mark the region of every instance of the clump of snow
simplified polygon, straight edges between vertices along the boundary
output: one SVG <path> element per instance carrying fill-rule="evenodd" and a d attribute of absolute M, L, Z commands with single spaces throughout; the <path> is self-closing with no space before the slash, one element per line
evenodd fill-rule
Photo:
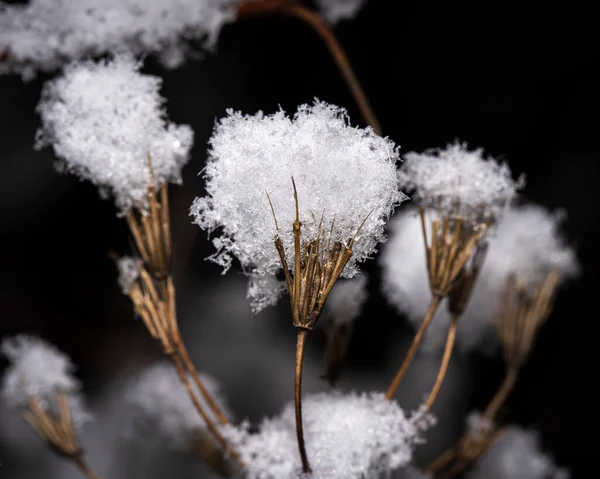
<path fill-rule="evenodd" d="M 154 182 L 157 187 L 168 182 L 180 182 L 182 168 L 188 160 L 194 134 L 189 126 L 177 126 L 167 120 L 163 100 L 159 93 L 161 78 L 140 74 L 140 64 L 128 56 L 118 56 L 111 61 L 87 62 L 69 66 L 62 76 L 46 84 L 38 108 L 43 123 L 37 134 L 36 148 L 53 145 L 55 154 L 62 162 L 61 167 L 67 171 L 96 184 L 103 194 L 113 193 L 118 208 L 125 211 L 133 207 L 146 207 L 147 186 L 150 182 L 149 157 L 152 165 Z"/>
<path fill-rule="evenodd" d="M 190 440 L 197 438 L 199 432 L 206 429 L 206 424 L 198 413 L 172 365 L 165 363 L 158 363 L 144 370 L 138 377 L 131 381 L 126 391 L 126 400 L 133 407 L 130 416 L 132 421 L 131 430 L 143 437 L 159 434 L 172 447 L 185 449 L 189 447 Z M 220 393 L 220 387 L 216 380 L 206 374 L 200 374 L 200 378 L 208 391 L 224 411 L 228 412 L 228 408 Z M 217 419 L 198 390 L 194 389 L 200 403 L 214 424 L 218 424 Z"/>
<path fill-rule="evenodd" d="M 482 440 L 488 436 L 494 429 L 494 423 L 488 419 L 478 412 L 471 412 L 467 417 L 466 421 L 468 434 L 477 439 Z"/>
<path fill-rule="evenodd" d="M 367 0 L 315 0 L 320 13 L 326 20 L 332 24 L 338 24 L 340 21 L 349 20 L 355 17 L 360 9 L 364 6 Z"/>
<path fill-rule="evenodd" d="M 513 180 L 508 165 L 484 156 L 483 149 L 468 150 L 466 144 L 457 142 L 449 145 L 444 149 L 435 149 L 419 153 L 411 152 L 403 156 L 404 162 L 399 172 L 400 187 L 414 192 L 414 199 L 425 207 L 435 209 L 440 208 L 443 214 L 452 216 L 456 210 L 457 201 L 460 201 L 460 215 L 470 222 L 495 221 L 512 201 L 523 182 Z"/>
<path fill-rule="evenodd" d="M 332 289 L 327 301 L 324 314 L 332 318 L 338 324 L 353 322 L 360 314 L 364 303 L 367 298 L 368 293 L 366 287 L 368 277 L 366 274 L 362 274 L 356 278 L 341 280 L 336 283 Z"/>
<path fill-rule="evenodd" d="M 49 72 L 56 70 L 71 60 L 79 60 L 111 53 L 127 51 L 137 56 L 155 54 L 166 68 L 178 67 L 192 51 L 189 41 L 194 41 L 204 49 L 213 50 L 223 25 L 235 19 L 236 0 L 76 0 L 31 0 L 25 5 L 0 5 L 0 49 L 7 49 L 8 58 L 0 63 L 0 74 L 17 73 L 27 80 L 35 77 L 38 71 Z"/>
<path fill-rule="evenodd" d="M 476 462 L 471 470 L 466 475 L 467 479 L 511 479 L 515 478 L 524 479 L 567 479 L 571 476 L 568 471 L 557 467 L 552 458 L 542 452 L 538 435 L 536 431 L 525 430 L 518 428 L 511 428 L 504 438 L 496 443 Z"/>
<path fill-rule="evenodd" d="M 122 291 L 126 296 L 129 292 L 132 286 L 137 280 L 139 278 L 142 265 L 142 261 L 138 258 L 134 258 L 130 256 L 125 256 L 118 259 L 117 264 L 117 268 L 119 272 L 118 284 Z"/>
<path fill-rule="evenodd" d="M 420 440 L 421 429 L 412 419 L 407 417 L 395 401 L 387 401 L 382 393 L 353 393 L 345 394 L 335 392 L 309 395 L 303 400 L 304 432 L 308 457 L 313 472 L 310 479 L 347 479 L 371 477 L 406 466 L 410 462 L 415 445 Z M 290 403 L 279 417 L 263 420 L 257 433 L 250 433 L 248 423 L 238 427 L 232 426 L 226 429 L 226 435 L 245 463 L 248 477 L 252 479 L 290 479 L 303 478 L 296 439 L 294 408 Z"/>
<path fill-rule="evenodd" d="M 247 298 L 249 299 L 252 312 L 255 315 L 267 307 L 275 305 L 279 299 L 287 290 L 287 286 L 285 281 L 281 281 L 274 275 L 259 275 L 251 272 L 248 276 L 248 283 Z"/>
<path fill-rule="evenodd" d="M 194 201 L 191 212 L 200 227 L 210 232 L 219 229 L 220 235 L 213 240 L 217 252 L 210 258 L 228 271 L 234 256 L 245 267 L 252 268 L 258 275 L 273 275 L 281 268 L 280 259 L 274 244 L 276 230 L 267 192 L 272 202 L 288 264 L 292 268 L 294 255 L 292 227 L 295 216 L 295 207 L 292 176 L 297 188 L 302 236 L 305 243 L 317 238 L 321 227 L 322 237 L 341 242 L 345 245 L 355 235 L 362 222 L 367 219 L 353 247 L 353 254 L 341 276 L 349 278 L 357 274 L 357 263 L 375 253 L 377 243 L 384 240 L 384 224 L 396 206 L 407 197 L 397 187 L 396 164 L 399 160 L 397 148 L 389 139 L 379 137 L 369 128 L 363 129 L 350 126 L 347 114 L 344 109 L 317 100 L 311 105 L 302 105 L 291 119 L 282 110 L 269 116 L 261 112 L 247 116 L 229 109 L 227 116 L 219 121 L 210 140 L 209 158 L 204 173 L 207 195 Z"/>
<path fill-rule="evenodd" d="M 58 415 L 58 408 L 57 393 L 63 393 L 68 395 L 72 418 L 74 425 L 78 427 L 91 418 L 84 406 L 80 392 L 80 382 L 73 376 L 74 365 L 67 356 L 48 343 L 38 338 L 25 335 L 5 338 L 0 345 L 0 353 L 9 359 L 10 364 L 5 373 L 2 386 L 2 397 L 10 407 L 27 408 L 30 399 L 35 399 L 43 410 Z"/>

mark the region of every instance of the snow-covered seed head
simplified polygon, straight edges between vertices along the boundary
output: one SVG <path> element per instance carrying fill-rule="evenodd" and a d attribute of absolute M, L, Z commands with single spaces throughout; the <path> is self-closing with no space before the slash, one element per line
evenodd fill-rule
<path fill-rule="evenodd" d="M 510 479 L 514 478 L 525 479 L 567 479 L 571 476 L 568 471 L 557 467 L 551 457 L 543 453 L 541 449 L 537 432 L 518 428 L 511 428 L 502 440 L 498 441 L 482 456 L 475 463 L 473 467 L 466 475 L 467 479 Z"/>
<path fill-rule="evenodd" d="M 59 412 L 58 395 L 65 394 L 68 398 L 73 424 L 77 427 L 89 420 L 90 416 L 85 409 L 82 398 L 79 393 L 80 384 L 73 374 L 74 366 L 69 358 L 54 347 L 41 339 L 25 335 L 5 338 L 0 345 L 0 351 L 10 362 L 3 379 L 2 396 L 8 406 L 26 409 L 30 406 L 30 400 L 34 399 L 44 412 L 57 416 Z"/>
<path fill-rule="evenodd" d="M 321 15 L 331 24 L 336 24 L 341 21 L 353 19 L 366 2 L 368 0 L 316 0 L 316 4 Z"/>
<path fill-rule="evenodd" d="M 325 314 L 329 316 L 337 323 L 347 323 L 352 322 L 360 315 L 362 307 L 368 295 L 366 287 L 368 276 L 362 273 L 359 277 L 338 281 L 332 289 L 327 301 L 325 308 Z"/>
<path fill-rule="evenodd" d="M 400 187 L 414 192 L 414 199 L 423 207 L 441 211 L 442 216 L 455 216 L 457 207 L 462 218 L 469 224 L 490 223 L 496 220 L 513 199 L 523 183 L 522 179 L 518 181 L 513 180 L 508 166 L 493 159 L 484 157 L 483 149 L 468 150 L 466 144 L 457 142 L 449 145 L 444 149 L 435 149 L 420 153 L 412 152 L 404 155 L 404 162 L 399 172 Z"/>
<path fill-rule="evenodd" d="M 162 79 L 139 73 L 140 64 L 128 56 L 122 55 L 110 60 L 96 63 L 86 62 L 67 67 L 63 75 L 45 85 L 38 109 L 43 124 L 37 134 L 36 147 L 52 146 L 64 170 L 91 181 L 99 187 L 102 194 L 113 194 L 119 209 L 123 212 L 135 207 L 144 209 L 147 205 L 148 184 L 153 180 L 156 190 L 165 183 L 181 181 L 181 169 L 188 160 L 194 134 L 189 126 L 177 126 L 166 119 L 164 100 L 159 94 Z"/>
<path fill-rule="evenodd" d="M 214 48 L 222 26 L 235 19 L 236 0 L 77 0 L 31 0 L 25 5 L 3 5 L 0 11 L 0 50 L 7 49 L 6 59 L 0 63 L 0 74 L 13 73 L 21 74 L 25 80 L 35 77 L 38 71 L 50 72 L 59 68 L 67 61 L 125 51 L 137 56 L 155 54 L 166 68 L 177 68 L 192 51 L 189 45 L 190 40 L 209 50 Z"/>
<path fill-rule="evenodd" d="M 306 397 L 303 404 L 305 442 L 311 463 L 313 479 L 355 479 L 372 477 L 404 467 L 410 462 L 415 445 L 421 432 L 394 401 L 387 401 L 382 393 L 322 393 Z M 249 434 L 247 424 L 240 427 L 230 427 L 226 432 L 226 436 L 242 457 L 249 479 L 299 479 L 307 476 L 302 476 L 297 448 L 293 405 L 288 405 L 280 416 L 263 421 L 257 434 Z"/>
<path fill-rule="evenodd" d="M 375 252 L 376 243 L 384 240 L 384 222 L 397 205 L 407 197 L 399 191 L 395 165 L 399 159 L 397 148 L 390 140 L 377 136 L 372 130 L 350 127 L 346 110 L 317 100 L 313 105 L 302 105 L 291 119 L 284 113 L 247 115 L 229 110 L 227 116 L 218 122 L 210 142 L 209 159 L 204 171 L 207 195 L 194 201 L 191 212 L 200 227 L 211 232 L 219 227 L 220 235 L 213 240 L 217 252 L 210 258 L 228 270 L 234 256 L 245 267 L 260 275 L 275 274 L 281 267 L 281 259 L 273 243 L 277 234 L 281 239 L 288 266 L 294 269 L 294 246 L 293 225 L 297 214 L 292 177 L 296 184 L 302 240 L 305 245 L 321 237 L 323 243 L 348 245 L 364 220 L 368 217 L 353 246 L 353 253 L 341 276 L 350 277 L 357 273 L 356 264 Z M 273 215 L 277 218 L 278 231 L 275 226 Z"/>
<path fill-rule="evenodd" d="M 129 294 L 132 286 L 139 278 L 143 262 L 138 258 L 134 258 L 130 256 L 125 256 L 117 259 L 117 267 L 119 274 L 118 283 L 121 290 L 125 296 Z"/>
<path fill-rule="evenodd" d="M 191 441 L 199 440 L 199 435 L 205 431 L 206 425 L 202 418 L 198 413 L 180 381 L 172 365 L 165 363 L 159 363 L 146 369 L 136 378 L 131 382 L 126 391 L 126 398 L 132 407 L 132 429 L 144 437 L 150 432 L 154 433 L 158 432 L 169 444 L 176 448 L 189 449 Z M 217 382 L 211 377 L 200 373 L 200 378 L 210 394 L 222 408 L 226 406 L 220 394 L 220 388 Z M 217 419 L 201 394 L 197 393 L 198 399 L 211 420 L 216 423 Z"/>

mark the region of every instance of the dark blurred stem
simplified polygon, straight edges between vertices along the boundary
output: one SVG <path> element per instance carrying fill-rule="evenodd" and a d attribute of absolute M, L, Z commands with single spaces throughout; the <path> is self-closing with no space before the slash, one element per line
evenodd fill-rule
<path fill-rule="evenodd" d="M 503 405 L 514 388 L 517 380 L 518 379 L 519 369 L 515 367 L 509 367 L 502 384 L 488 405 L 484 413 L 484 417 L 493 422 L 498 412 Z"/>
<path fill-rule="evenodd" d="M 455 341 L 458 321 L 459 317 L 455 314 L 452 314 L 451 320 L 446 343 L 441 365 L 433 387 L 424 405 L 424 412 L 430 411 L 439 393 L 449 366 Z"/>
<path fill-rule="evenodd" d="M 302 381 L 303 360 L 306 338 L 308 333 L 307 329 L 299 327 L 297 330 L 296 357 L 295 370 L 295 413 L 297 438 L 298 446 L 302 464 L 302 469 L 304 473 L 311 473 L 306 451 L 304 439 L 302 417 L 301 393 Z"/>
<path fill-rule="evenodd" d="M 285 12 L 303 21 L 313 29 L 321 38 L 327 47 L 359 108 L 365 122 L 370 125 L 376 134 L 381 135 L 381 126 L 359 81 L 343 48 L 331 28 L 323 19 L 320 15 L 304 6 L 299 4 L 291 4 L 283 9 Z"/>
<path fill-rule="evenodd" d="M 83 454 L 81 450 L 72 456 L 73 461 L 82 472 L 87 479 L 100 479 L 95 473 L 87 464 L 84 459 Z"/>
<path fill-rule="evenodd" d="M 440 304 L 442 297 L 438 295 L 434 295 L 431 301 L 424 318 L 411 344 L 404 360 L 397 372 L 385 395 L 386 399 L 390 400 L 394 397 L 402 379 L 407 371 L 423 339 L 424 335 Z"/>

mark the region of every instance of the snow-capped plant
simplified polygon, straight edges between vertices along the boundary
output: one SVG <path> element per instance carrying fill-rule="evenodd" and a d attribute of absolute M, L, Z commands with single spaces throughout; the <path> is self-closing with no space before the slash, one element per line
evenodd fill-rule
<path fill-rule="evenodd" d="M 358 272 L 356 263 L 364 260 L 376 251 L 376 244 L 384 239 L 384 223 L 395 207 L 407 197 L 399 191 L 395 167 L 399 159 L 397 149 L 392 141 L 377 136 L 370 130 L 350 126 L 346 110 L 317 100 L 313 105 L 301 105 L 293 117 L 287 117 L 282 110 L 269 116 L 261 112 L 249 116 L 229 109 L 227 116 L 219 121 L 210 140 L 209 158 L 203 174 L 206 179 L 206 196 L 195 200 L 190 211 L 196 224 L 210 232 L 219 228 L 219 235 L 213 241 L 217 252 L 210 258 L 228 271 L 234 256 L 246 267 L 261 275 L 274 274 L 283 267 L 273 241 L 279 230 L 288 266 L 294 270 L 294 241 L 292 228 L 296 215 L 292 177 L 295 181 L 298 197 L 299 219 L 302 224 L 302 238 L 305 244 L 320 238 L 332 246 L 337 243 L 347 246 L 365 220 L 352 249 L 353 253 L 341 276 L 352 277 Z"/>
<path fill-rule="evenodd" d="M 0 74 L 18 73 L 26 80 L 34 78 L 38 71 L 49 72 L 56 70 L 69 61 L 126 51 L 137 56 L 155 54 L 166 68 L 177 68 L 194 49 L 189 45 L 192 40 L 208 51 L 214 48 L 222 27 L 235 19 L 236 0 L 154 0 L 150 2 L 143 0 L 80 0 L 76 1 L 60 0 L 31 0 L 25 5 L 0 5 L 0 47 L 7 50 L 7 58 L 0 63 Z"/>
<path fill-rule="evenodd" d="M 336 24 L 341 21 L 349 20 L 355 17 L 360 9 L 363 7 L 367 0 L 316 0 L 317 6 L 321 14 L 326 20 L 332 24 Z"/>
<path fill-rule="evenodd" d="M 142 208 L 147 205 L 147 190 L 152 178 L 157 188 L 166 183 L 180 182 L 182 168 L 188 160 L 194 134 L 189 126 L 177 126 L 166 119 L 164 100 L 159 94 L 162 79 L 139 73 L 140 64 L 128 56 L 122 55 L 110 60 L 69 65 L 62 76 L 45 84 L 38 110 L 43 123 L 37 134 L 36 147 L 52 146 L 64 169 L 96 184 L 104 195 L 110 193 L 114 195 L 117 207 L 124 212 L 135 206 Z"/>
<path fill-rule="evenodd" d="M 200 433 L 206 429 L 206 424 L 195 408 L 179 379 L 172 365 L 165 363 L 158 363 L 146 369 L 130 383 L 126 391 L 126 398 L 132 407 L 131 416 L 133 423 L 133 429 L 145 436 L 148 432 L 159 433 L 171 447 L 186 449 L 190 447 L 190 442 L 198 438 Z M 216 380 L 205 374 L 200 374 L 203 384 L 222 408 L 228 410 L 227 406 L 220 393 L 220 387 Z M 213 422 L 218 421 L 210 407 L 204 400 L 203 396 L 198 393 L 198 399 Z"/>
<path fill-rule="evenodd" d="M 407 465 L 411 460 L 414 447 L 420 440 L 421 431 L 394 401 L 387 401 L 381 393 L 347 393 L 332 392 L 307 396 L 304 405 L 306 447 L 311 458 L 312 472 L 311 479 L 348 479 L 368 477 L 377 477 L 381 473 L 398 469 Z M 227 429 L 226 435 L 242 456 L 250 479 L 280 479 L 304 478 L 297 450 L 293 405 L 288 405 L 280 416 L 264 420 L 256 433 L 250 433 L 248 423 Z"/>
<path fill-rule="evenodd" d="M 74 366 L 69 358 L 50 344 L 38 338 L 25 335 L 5 338 L 0 345 L 0 352 L 8 359 L 10 364 L 3 378 L 2 391 L 3 398 L 10 407 L 28 408 L 31 399 L 35 399 L 42 409 L 51 414 L 58 414 L 59 410 L 58 399 L 58 394 L 62 393 L 68 396 L 72 419 L 75 426 L 80 426 L 91 418 L 85 407 L 80 391 L 80 384 L 73 374 Z"/>
<path fill-rule="evenodd" d="M 404 162 L 399 172 L 400 187 L 414 192 L 413 199 L 422 206 L 441 212 L 441 216 L 457 216 L 457 206 L 459 214 L 469 224 L 494 221 L 498 219 L 514 198 L 518 190 L 523 185 L 523 180 L 514 181 L 507 163 L 500 163 L 491 157 L 485 158 L 482 148 L 469 151 L 465 143 L 454 142 L 443 149 L 433 149 L 422 153 L 410 152 L 403 156 Z"/>
<path fill-rule="evenodd" d="M 510 429 L 503 439 L 497 442 L 480 458 L 466 475 L 467 479 L 511 479 L 515 478 L 524 479 L 567 479 L 571 476 L 568 470 L 557 467 L 552 458 L 542 452 L 539 442 L 539 437 L 536 431 L 519 429 L 515 427 Z"/>
<path fill-rule="evenodd" d="M 132 286 L 138 279 L 141 273 L 142 261 L 138 258 L 134 258 L 130 256 L 125 256 L 117 259 L 117 267 L 119 274 L 118 283 L 121 290 L 125 295 L 129 294 Z"/>

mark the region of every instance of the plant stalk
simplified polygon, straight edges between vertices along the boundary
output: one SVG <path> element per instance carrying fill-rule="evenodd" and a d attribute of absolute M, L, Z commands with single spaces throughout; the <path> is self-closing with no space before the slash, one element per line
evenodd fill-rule
<path fill-rule="evenodd" d="M 298 446 L 302 465 L 302 469 L 304 473 L 311 473 L 311 469 L 308 460 L 305 445 L 303 430 L 302 416 L 301 393 L 302 380 L 303 360 L 305 344 L 309 329 L 299 327 L 297 330 L 296 357 L 295 370 L 295 407 L 296 429 Z"/>
<path fill-rule="evenodd" d="M 424 318 L 410 346 L 405 358 L 397 372 L 385 395 L 386 399 L 391 400 L 394 396 L 399 386 L 401 381 L 408 369 L 423 339 L 424 335 L 440 304 L 442 297 L 438 295 L 433 295 L 431 301 Z"/>
<path fill-rule="evenodd" d="M 99 479 L 99 477 L 88 465 L 85 461 L 83 457 L 83 453 L 80 451 L 72 456 L 72 459 L 77 466 L 85 476 L 88 479 Z"/>
<path fill-rule="evenodd" d="M 518 378 L 519 368 L 509 367 L 502 384 L 488 405 L 484 413 L 484 417 L 490 421 L 494 420 L 498 412 L 503 405 L 514 388 Z"/>

